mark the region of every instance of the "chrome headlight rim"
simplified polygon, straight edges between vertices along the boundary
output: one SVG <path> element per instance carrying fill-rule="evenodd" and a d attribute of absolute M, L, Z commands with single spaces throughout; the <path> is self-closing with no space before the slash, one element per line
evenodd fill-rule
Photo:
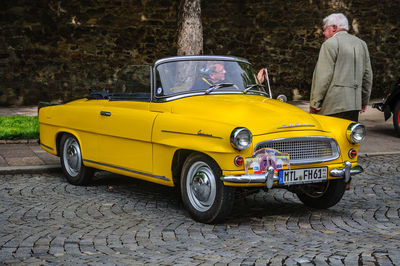
<path fill-rule="evenodd" d="M 251 146 L 252 140 L 252 133 L 247 128 L 243 127 L 236 127 L 232 132 L 230 138 L 231 145 L 236 149 L 240 150 L 244 150 Z M 247 138 L 247 141 L 244 139 Z"/>
<path fill-rule="evenodd" d="M 354 144 L 358 144 L 362 142 L 364 139 L 366 135 L 366 127 L 362 124 L 357 122 L 353 122 L 355 123 L 352 123 L 348 126 L 346 134 L 348 141 Z M 362 134 L 360 136 L 359 132 L 359 128 L 360 129 L 362 130 Z"/>

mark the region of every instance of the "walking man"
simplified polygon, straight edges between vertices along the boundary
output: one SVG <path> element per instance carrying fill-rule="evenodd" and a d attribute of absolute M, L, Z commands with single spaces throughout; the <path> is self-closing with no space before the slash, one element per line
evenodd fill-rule
<path fill-rule="evenodd" d="M 368 103 L 371 92 L 373 75 L 367 46 L 365 42 L 355 36 L 348 33 L 349 27 L 347 18 L 341 13 L 334 13 L 323 19 L 325 42 L 321 45 L 318 61 L 314 70 L 312 84 L 310 102 L 310 113 L 326 115 L 358 121 L 359 111 L 364 112 Z"/>

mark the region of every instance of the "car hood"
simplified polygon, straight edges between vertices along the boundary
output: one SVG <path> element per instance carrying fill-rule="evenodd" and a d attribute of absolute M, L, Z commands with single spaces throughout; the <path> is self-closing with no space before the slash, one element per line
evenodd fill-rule
<path fill-rule="evenodd" d="M 256 95 L 240 95 L 209 95 L 188 97 L 177 100 L 172 103 L 171 112 L 177 114 L 192 116 L 197 119 L 201 119 L 219 122 L 229 124 L 235 127 L 246 127 L 255 135 L 259 135 L 268 133 L 295 130 L 324 130 L 316 118 L 312 115 L 295 106 L 272 99 Z"/>

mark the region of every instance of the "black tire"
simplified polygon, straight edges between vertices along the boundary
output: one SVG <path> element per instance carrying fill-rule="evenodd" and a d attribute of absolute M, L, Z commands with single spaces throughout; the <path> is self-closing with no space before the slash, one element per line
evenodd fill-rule
<path fill-rule="evenodd" d="M 337 204 L 341 199 L 346 189 L 346 184 L 343 178 L 336 180 L 329 180 L 328 182 L 321 184 L 316 184 L 306 185 L 296 192 L 299 199 L 307 206 L 314 208 L 321 209 L 325 209 L 333 206 Z"/>
<path fill-rule="evenodd" d="M 399 100 L 396 105 L 393 112 L 393 123 L 397 136 L 400 137 L 400 100 Z"/>
<path fill-rule="evenodd" d="M 188 156 L 184 163 L 182 170 L 180 183 L 181 187 L 181 194 L 184 205 L 193 219 L 199 222 L 206 223 L 217 223 L 223 221 L 230 213 L 233 208 L 235 188 L 225 186 L 221 180 L 221 171 L 216 162 L 205 155 L 195 153 Z"/>
<path fill-rule="evenodd" d="M 72 135 L 68 134 L 64 134 L 61 139 L 60 144 L 60 160 L 63 172 L 66 177 L 68 182 L 74 185 L 84 185 L 89 184 L 91 180 L 95 169 L 84 166 L 82 162 L 82 157 L 80 145 L 77 139 Z"/>

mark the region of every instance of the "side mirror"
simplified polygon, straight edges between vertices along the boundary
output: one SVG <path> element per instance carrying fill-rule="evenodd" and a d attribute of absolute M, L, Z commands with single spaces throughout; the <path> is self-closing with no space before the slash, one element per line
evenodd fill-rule
<path fill-rule="evenodd" d="M 282 102 L 287 102 L 287 97 L 285 95 L 281 94 L 277 96 L 277 100 L 281 101 Z"/>

